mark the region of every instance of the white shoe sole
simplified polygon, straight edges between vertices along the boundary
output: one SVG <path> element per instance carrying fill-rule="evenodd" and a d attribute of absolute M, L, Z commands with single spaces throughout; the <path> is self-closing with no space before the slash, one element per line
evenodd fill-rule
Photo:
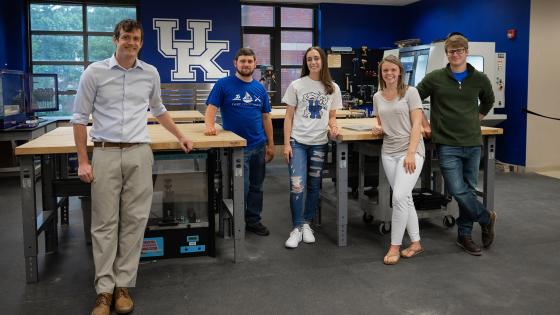
<path fill-rule="evenodd" d="M 287 244 L 285 244 L 285 247 L 289 249 L 293 249 L 297 248 L 299 244 L 298 242 L 298 245 L 292 246 L 291 246 Z"/>

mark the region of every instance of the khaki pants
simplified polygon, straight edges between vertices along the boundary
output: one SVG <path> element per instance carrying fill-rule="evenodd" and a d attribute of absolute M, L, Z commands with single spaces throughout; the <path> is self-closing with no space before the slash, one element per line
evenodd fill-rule
<path fill-rule="evenodd" d="M 141 144 L 125 148 L 94 148 L 92 162 L 94 180 L 91 185 L 92 205 L 92 220 L 91 224 L 92 248 L 95 267 L 95 279 L 94 284 L 97 293 L 113 293 L 114 287 L 134 287 L 135 283 L 145 228 L 150 213 L 153 191 L 152 174 L 153 154 L 148 144 Z"/>

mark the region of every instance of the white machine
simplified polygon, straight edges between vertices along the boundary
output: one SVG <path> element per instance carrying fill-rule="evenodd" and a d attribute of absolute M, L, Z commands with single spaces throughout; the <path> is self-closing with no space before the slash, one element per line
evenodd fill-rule
<path fill-rule="evenodd" d="M 474 67 L 487 75 L 491 82 L 495 96 L 495 102 L 493 107 L 481 123 L 486 126 L 494 126 L 507 119 L 507 115 L 494 113 L 495 108 L 505 108 L 505 75 L 506 53 L 495 53 L 495 42 L 469 42 L 469 54 L 466 60 Z M 434 70 L 442 68 L 446 66 L 448 62 L 443 42 L 439 42 L 428 45 L 424 45 L 400 48 L 385 51 L 383 56 L 393 55 L 398 56 L 405 69 L 404 78 L 405 83 L 412 86 L 416 86 L 424 77 L 428 73 Z M 424 105 L 424 110 L 429 120 L 429 99 Z"/>

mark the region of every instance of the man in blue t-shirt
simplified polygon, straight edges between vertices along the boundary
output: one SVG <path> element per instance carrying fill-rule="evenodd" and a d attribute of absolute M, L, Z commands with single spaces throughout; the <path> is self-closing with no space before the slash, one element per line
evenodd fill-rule
<path fill-rule="evenodd" d="M 250 48 L 242 48 L 237 51 L 234 61 L 236 71 L 235 75 L 220 79 L 214 86 L 206 102 L 208 106 L 205 115 L 205 122 L 206 126 L 205 135 L 216 135 L 215 122 L 215 116 L 219 107 L 221 113 L 223 128 L 233 132 L 247 140 L 247 146 L 244 150 L 244 181 L 246 230 L 262 236 L 269 235 L 269 231 L 261 222 L 261 215 L 263 203 L 263 185 L 265 174 L 265 162 L 271 161 L 274 155 L 274 147 L 272 125 L 270 114 L 271 108 L 268 95 L 262 84 L 252 78 L 256 65 L 256 55 Z"/>

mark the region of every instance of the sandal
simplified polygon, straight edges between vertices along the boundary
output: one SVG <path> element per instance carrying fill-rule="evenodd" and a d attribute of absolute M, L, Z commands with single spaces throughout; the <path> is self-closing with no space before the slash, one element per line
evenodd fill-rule
<path fill-rule="evenodd" d="M 394 254 L 396 255 L 386 255 L 383 260 L 383 263 L 386 265 L 394 265 L 398 263 L 400 258 L 400 255 L 398 254 Z"/>
<path fill-rule="evenodd" d="M 416 250 L 411 248 L 412 247 L 408 247 L 400 252 L 401 257 L 406 258 L 412 258 L 424 252 L 424 249 L 422 248 Z"/>

